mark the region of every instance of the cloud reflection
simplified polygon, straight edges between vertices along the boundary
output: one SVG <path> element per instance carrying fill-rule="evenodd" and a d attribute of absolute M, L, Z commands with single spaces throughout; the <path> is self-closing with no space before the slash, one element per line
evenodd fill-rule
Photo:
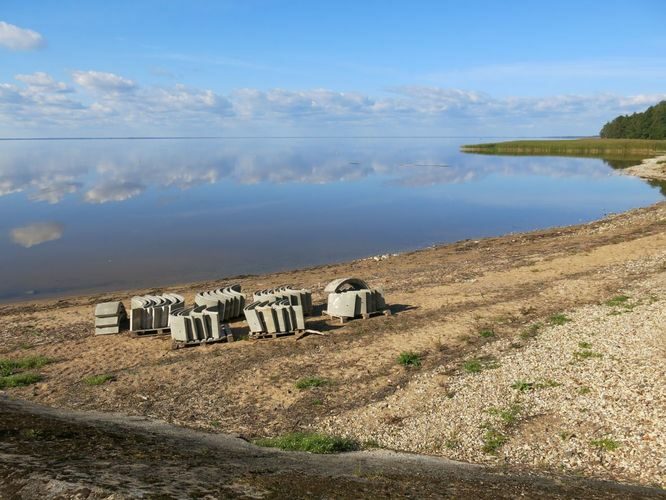
<path fill-rule="evenodd" d="M 23 247 L 28 248 L 50 241 L 61 239 L 64 229 L 63 225 L 55 222 L 38 222 L 26 226 L 14 228 L 10 230 L 10 237 L 13 242 Z"/>
<path fill-rule="evenodd" d="M 25 191 L 29 200 L 54 204 L 81 191 L 83 202 L 94 204 L 125 201 L 140 195 L 150 188 L 186 190 L 201 185 L 226 181 L 240 184 L 283 183 L 322 184 L 341 182 L 353 182 L 375 176 L 380 182 L 409 187 L 470 182 L 492 175 L 566 177 L 576 176 L 597 177 L 608 176 L 611 170 L 600 162 L 571 158 L 542 160 L 538 158 L 492 157 L 484 155 L 462 155 L 449 143 L 383 140 L 379 142 L 275 141 L 131 141 L 120 143 L 116 141 L 87 142 L 71 145 L 38 143 L 4 144 L 0 161 L 0 197 Z"/>

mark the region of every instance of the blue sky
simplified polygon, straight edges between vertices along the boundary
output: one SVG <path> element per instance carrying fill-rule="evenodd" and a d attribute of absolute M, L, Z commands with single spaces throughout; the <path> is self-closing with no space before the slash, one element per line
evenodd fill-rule
<path fill-rule="evenodd" d="M 2 0 L 0 12 L 0 136 L 65 135 L 151 135 L 168 134 L 245 135 L 325 135 L 384 134 L 523 135 L 595 134 L 604 122 L 618 114 L 637 111 L 666 98 L 666 2 L 658 0 L 625 2 L 451 1 L 183 1 L 50 1 Z"/>

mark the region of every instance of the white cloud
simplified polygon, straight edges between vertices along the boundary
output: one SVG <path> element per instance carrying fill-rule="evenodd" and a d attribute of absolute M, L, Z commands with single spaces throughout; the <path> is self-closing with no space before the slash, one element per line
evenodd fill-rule
<path fill-rule="evenodd" d="M 74 71 L 73 76 L 74 82 L 83 87 L 90 90 L 103 93 L 119 93 L 128 92 L 134 90 L 137 86 L 135 82 L 131 80 L 112 73 L 93 71 Z"/>
<path fill-rule="evenodd" d="M 118 181 L 110 180 L 105 181 L 86 192 L 84 196 L 85 201 L 89 203 L 100 204 L 111 202 L 115 202 L 124 201 L 140 194 L 145 190 L 145 186 L 139 183 L 126 181 Z"/>
<path fill-rule="evenodd" d="M 3 46 L 12 50 L 32 50 L 40 48 L 45 45 L 45 41 L 42 35 L 35 31 L 28 29 L 21 28 L 3 21 L 0 21 L 0 46 Z"/>
<path fill-rule="evenodd" d="M 477 134 L 522 135 L 595 134 L 605 122 L 619 114 L 635 112 L 666 98 L 666 94 L 620 95 L 616 94 L 554 95 L 538 97 L 495 97 L 484 93 L 462 89 L 427 86 L 405 86 L 392 89 L 389 93 L 379 96 L 322 89 L 293 90 L 279 89 L 262 90 L 247 88 L 235 90 L 227 95 L 204 89 L 177 84 L 172 86 L 141 86 L 136 82 L 118 74 L 92 71 L 75 71 L 72 75 L 74 87 L 43 72 L 16 75 L 17 84 L 0 82 L 0 133 L 35 135 L 161 135 L 216 135 L 226 133 L 237 135 L 269 135 L 438 134 L 462 135 Z"/>
<path fill-rule="evenodd" d="M 10 233 L 10 237 L 13 242 L 23 247 L 27 248 L 47 242 L 56 240 L 61 238 L 64 230 L 61 224 L 53 222 L 40 222 L 24 226 L 11 229 Z"/>

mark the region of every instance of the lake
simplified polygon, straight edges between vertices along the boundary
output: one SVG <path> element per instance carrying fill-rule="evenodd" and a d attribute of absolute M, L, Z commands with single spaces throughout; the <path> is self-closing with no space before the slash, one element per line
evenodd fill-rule
<path fill-rule="evenodd" d="M 0 301 L 168 284 L 287 269 L 415 249 L 433 244 L 589 221 L 610 213 L 651 204 L 665 198 L 658 186 L 621 174 L 606 161 L 592 158 L 493 156 L 460 153 L 459 145 L 497 140 L 495 138 L 293 138 L 0 141 Z"/>

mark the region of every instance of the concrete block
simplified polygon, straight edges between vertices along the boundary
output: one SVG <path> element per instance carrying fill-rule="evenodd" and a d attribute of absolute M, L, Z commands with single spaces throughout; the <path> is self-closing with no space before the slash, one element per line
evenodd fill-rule
<path fill-rule="evenodd" d="M 156 295 L 136 296 L 131 298 L 130 331 L 137 331 L 167 328 L 170 326 L 170 321 L 171 313 L 175 312 L 184 308 L 185 304 L 182 296 L 175 294 L 166 294 L 162 295 Z"/>
<path fill-rule="evenodd" d="M 285 285 L 271 289 L 256 291 L 253 295 L 253 301 L 271 301 L 287 299 L 291 305 L 297 306 L 301 306 L 305 315 L 310 315 L 312 312 L 312 294 L 310 290 L 304 289 L 295 289 L 288 285 Z"/>
<path fill-rule="evenodd" d="M 361 316 L 364 317 L 384 311 L 386 307 L 383 290 L 370 288 L 364 281 L 356 278 L 341 278 L 333 281 L 326 286 L 325 290 L 328 294 L 326 314 L 343 319 L 349 319 Z"/>
<path fill-rule="evenodd" d="M 223 315 L 225 322 L 238 317 L 242 314 L 245 304 L 245 298 L 241 291 L 241 286 L 237 284 L 203 292 L 198 293 L 195 297 L 195 305 L 204 305 L 210 307 L 219 307 L 220 314 Z"/>
<path fill-rule="evenodd" d="M 223 323 L 220 311 L 217 306 L 209 307 L 202 305 L 178 310 L 171 313 L 171 335 L 173 340 L 187 344 L 224 340 L 233 341 L 233 336 L 228 325 Z"/>
<path fill-rule="evenodd" d="M 127 318 L 126 310 L 122 302 L 118 301 L 114 301 L 97 304 L 94 309 L 95 321 L 95 335 L 101 335 L 119 333 L 123 327 Z"/>
<path fill-rule="evenodd" d="M 292 333 L 296 331 L 305 329 L 305 321 L 303 307 L 300 305 L 292 305 L 288 298 L 276 300 L 256 301 L 251 303 L 244 308 L 244 313 L 252 335 L 264 335 Z"/>

